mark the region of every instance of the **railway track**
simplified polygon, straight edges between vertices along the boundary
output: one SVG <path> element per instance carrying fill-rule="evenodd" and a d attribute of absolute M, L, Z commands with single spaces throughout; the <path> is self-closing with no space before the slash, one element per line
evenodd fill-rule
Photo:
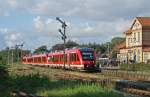
<path fill-rule="evenodd" d="M 130 93 L 136 95 L 144 97 L 150 97 L 150 91 L 146 91 L 137 89 L 129 88 L 124 88 L 124 90 L 123 88 L 124 92 Z"/>
<path fill-rule="evenodd" d="M 73 80 L 77 80 L 82 82 L 91 83 L 97 83 L 104 87 L 115 87 L 116 84 L 118 79 L 106 77 L 98 78 L 100 77 L 93 75 L 95 76 L 91 76 L 91 74 L 86 74 L 86 76 L 84 76 L 85 74 L 84 75 L 80 75 L 76 73 L 74 74 L 72 74 L 72 72 L 68 74 L 65 74 L 65 79 Z M 134 95 L 137 95 L 141 97 L 150 97 L 150 83 L 148 83 L 144 85 L 144 82 L 142 86 L 142 81 L 140 84 L 136 85 L 136 81 L 131 82 L 133 83 L 129 82 L 127 82 L 126 86 L 119 85 L 121 91 L 127 93 Z"/>
<path fill-rule="evenodd" d="M 121 78 L 119 79 L 129 80 L 140 81 L 138 80 L 145 81 L 150 81 L 150 73 L 143 72 L 137 71 L 128 71 L 114 70 L 106 70 L 102 72 L 105 76 L 111 76 Z"/>
<path fill-rule="evenodd" d="M 137 95 L 144 97 L 150 97 L 150 82 L 137 81 L 123 80 L 121 81 L 116 82 L 115 89 L 125 92 Z"/>

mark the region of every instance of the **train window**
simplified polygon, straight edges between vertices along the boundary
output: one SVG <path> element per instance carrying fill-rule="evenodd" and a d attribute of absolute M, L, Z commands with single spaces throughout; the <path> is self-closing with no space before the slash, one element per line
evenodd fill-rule
<path fill-rule="evenodd" d="M 65 62 L 67 62 L 67 54 L 65 54 L 65 57 L 63 58 L 63 61 L 65 60 Z M 64 56 L 64 55 L 63 55 Z"/>
<path fill-rule="evenodd" d="M 65 56 L 61 55 L 60 62 L 64 62 L 64 57 Z"/>
<path fill-rule="evenodd" d="M 34 59 L 36 64 L 38 61 L 36 57 Z"/>
<path fill-rule="evenodd" d="M 85 60 L 94 60 L 94 52 L 92 51 L 81 51 L 82 59 Z"/>
<path fill-rule="evenodd" d="M 63 62 L 63 55 L 60 55 L 60 62 Z"/>
<path fill-rule="evenodd" d="M 33 62 L 33 58 L 31 58 L 31 62 Z"/>
<path fill-rule="evenodd" d="M 55 62 L 58 62 L 59 60 L 59 58 L 56 54 L 53 58 L 54 63 Z"/>
<path fill-rule="evenodd" d="M 70 54 L 69 57 L 70 63 L 72 60 L 72 54 Z"/>
<path fill-rule="evenodd" d="M 56 58 L 56 62 L 59 62 L 59 56 L 57 54 Z"/>
<path fill-rule="evenodd" d="M 36 64 L 36 58 L 34 56 L 34 61 Z"/>
<path fill-rule="evenodd" d="M 79 61 L 79 57 L 76 53 L 76 61 Z"/>
<path fill-rule="evenodd" d="M 61 56 L 59 54 L 58 57 L 59 63 L 61 59 Z"/>
<path fill-rule="evenodd" d="M 49 62 L 53 62 L 53 57 L 51 56 L 49 56 L 48 59 Z"/>
<path fill-rule="evenodd" d="M 73 57 L 74 61 L 78 61 L 76 60 L 77 58 L 77 56 L 75 52 L 73 55 Z"/>
<path fill-rule="evenodd" d="M 27 61 L 30 62 L 28 57 Z"/>
<path fill-rule="evenodd" d="M 44 57 L 40 58 L 43 60 L 40 61 L 45 62 L 46 62 L 46 58 Z"/>
<path fill-rule="evenodd" d="M 69 57 L 70 63 L 72 60 L 72 54 L 70 54 Z"/>
<path fill-rule="evenodd" d="M 34 64 L 34 58 L 32 58 L 33 62 Z"/>
<path fill-rule="evenodd" d="M 31 58 L 29 58 L 29 62 L 31 62 Z"/>
<path fill-rule="evenodd" d="M 56 59 L 53 61 L 57 62 L 58 61 L 58 57 L 57 56 L 53 57 Z"/>
<path fill-rule="evenodd" d="M 70 62 L 74 61 L 72 62 L 76 61 L 79 61 L 79 58 L 77 54 L 76 53 L 72 53 L 71 55 L 70 53 Z"/>
<path fill-rule="evenodd" d="M 53 59 L 54 62 L 58 61 L 57 60 L 56 56 L 54 56 Z"/>
<path fill-rule="evenodd" d="M 73 56 L 73 61 L 76 61 L 76 54 L 71 54 L 73 55 L 72 58 Z"/>
<path fill-rule="evenodd" d="M 44 57 L 41 57 L 41 62 L 44 62 Z"/>
<path fill-rule="evenodd" d="M 38 62 L 41 62 L 41 57 L 39 57 L 37 58 Z"/>

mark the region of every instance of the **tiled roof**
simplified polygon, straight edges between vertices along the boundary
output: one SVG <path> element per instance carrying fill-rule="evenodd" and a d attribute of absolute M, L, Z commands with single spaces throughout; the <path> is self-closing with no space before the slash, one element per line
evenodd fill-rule
<path fill-rule="evenodd" d="M 142 51 L 146 52 L 150 52 L 150 47 L 147 47 L 142 49 L 144 50 Z"/>
<path fill-rule="evenodd" d="M 126 31 L 125 30 L 124 34 L 131 34 L 132 32 L 132 30 L 130 29 Z"/>
<path fill-rule="evenodd" d="M 150 31 L 150 17 L 136 17 L 136 18 L 140 23 L 142 26 L 142 30 L 146 30 Z M 131 31 L 135 31 L 131 29 L 133 28 L 131 28 L 125 32 L 123 33 L 126 34 L 131 34 L 133 32 Z M 132 27 L 136 20 L 134 20 L 134 21 L 131 27 Z"/>
<path fill-rule="evenodd" d="M 144 26 L 150 26 L 150 17 L 136 17 L 143 27 Z"/>

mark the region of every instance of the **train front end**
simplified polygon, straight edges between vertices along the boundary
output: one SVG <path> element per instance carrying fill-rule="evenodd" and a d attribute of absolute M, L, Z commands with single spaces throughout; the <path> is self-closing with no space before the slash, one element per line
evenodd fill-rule
<path fill-rule="evenodd" d="M 81 57 L 82 59 L 81 64 L 85 65 L 84 66 L 84 69 L 87 70 L 94 70 L 96 66 L 95 67 L 96 61 L 96 55 L 95 51 L 91 48 L 80 48 Z"/>

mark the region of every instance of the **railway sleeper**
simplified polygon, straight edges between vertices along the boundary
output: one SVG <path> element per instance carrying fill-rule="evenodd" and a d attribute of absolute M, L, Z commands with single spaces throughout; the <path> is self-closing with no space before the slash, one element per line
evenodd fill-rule
<path fill-rule="evenodd" d="M 146 91 L 137 89 L 129 88 L 124 88 L 123 91 L 133 94 L 138 95 L 144 97 L 150 97 L 150 91 Z"/>
<path fill-rule="evenodd" d="M 13 91 L 9 94 L 13 97 L 47 97 L 45 96 L 39 96 L 31 94 L 29 94 L 25 92 L 21 91 L 15 91 L 17 90 Z"/>

